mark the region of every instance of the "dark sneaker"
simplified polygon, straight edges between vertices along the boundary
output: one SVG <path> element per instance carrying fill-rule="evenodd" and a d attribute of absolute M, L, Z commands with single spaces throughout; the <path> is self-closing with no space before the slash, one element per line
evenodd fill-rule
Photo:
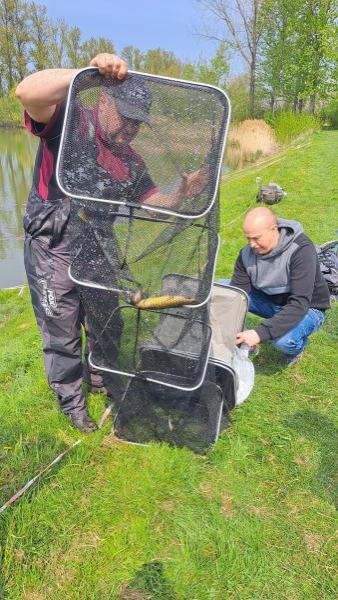
<path fill-rule="evenodd" d="M 281 360 L 284 366 L 287 367 L 291 367 L 298 363 L 302 358 L 304 353 L 303 351 L 296 355 L 289 355 L 285 354 L 283 355 Z"/>
<path fill-rule="evenodd" d="M 90 433 L 97 430 L 98 426 L 96 422 L 87 415 L 85 414 L 83 415 L 76 416 L 70 415 L 70 416 L 73 426 L 81 431 L 85 433 Z"/>
<path fill-rule="evenodd" d="M 94 394 L 104 394 L 109 395 L 105 386 L 99 386 L 89 385 L 88 389 L 89 393 Z"/>

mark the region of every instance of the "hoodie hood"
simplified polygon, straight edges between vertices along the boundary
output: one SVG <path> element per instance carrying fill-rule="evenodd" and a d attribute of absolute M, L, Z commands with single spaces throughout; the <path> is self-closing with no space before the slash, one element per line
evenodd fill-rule
<path fill-rule="evenodd" d="M 258 256 L 262 260 L 277 256 L 285 251 L 303 231 L 303 226 L 297 221 L 281 219 L 277 219 L 277 222 L 280 235 L 278 242 L 275 248 L 267 254 Z"/>

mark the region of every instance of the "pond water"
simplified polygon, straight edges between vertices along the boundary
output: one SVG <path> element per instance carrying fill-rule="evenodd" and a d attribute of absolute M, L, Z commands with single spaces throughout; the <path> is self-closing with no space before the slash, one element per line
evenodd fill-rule
<path fill-rule="evenodd" d="M 23 262 L 23 242 L 24 236 L 22 222 L 25 206 L 32 179 L 32 172 L 37 145 L 37 141 L 25 130 L 21 130 L 0 128 L 0 289 L 18 286 L 24 283 L 26 279 Z"/>
<path fill-rule="evenodd" d="M 34 160 L 38 141 L 25 130 L 0 128 L 0 289 L 21 286 L 26 280 L 23 259 L 23 247 L 24 235 L 22 221 L 29 190 L 31 185 Z M 222 172 L 223 176 L 229 169 L 223 165 Z"/>

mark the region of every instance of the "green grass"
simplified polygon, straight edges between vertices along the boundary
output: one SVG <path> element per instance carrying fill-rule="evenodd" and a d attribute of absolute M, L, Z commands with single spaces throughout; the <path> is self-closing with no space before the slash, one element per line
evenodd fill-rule
<path fill-rule="evenodd" d="M 0 597 L 9 600 L 106 600 L 110 599 L 159 600 L 288 600 L 331 599 L 335 598 L 337 563 L 335 559 L 336 488 L 334 482 L 337 439 L 337 383 L 334 372 L 337 364 L 338 306 L 332 308 L 322 329 L 313 337 L 302 361 L 288 372 L 279 368 L 278 353 L 265 344 L 256 360 L 256 385 L 249 399 L 233 412 L 233 423 L 205 459 L 187 450 L 158 445 L 144 447 L 122 444 L 109 437 L 109 426 L 87 437 L 78 435 L 59 411 L 43 374 L 41 344 L 32 313 L 27 289 L 21 297 L 14 291 L 0 292 L 0 460 L 0 505 L 71 442 L 82 436 L 82 443 L 0 516 L 0 536 L 2 567 Z M 216 274 L 228 277 L 239 248 L 245 243 L 240 229 L 243 213 L 254 201 L 257 175 L 265 182 L 276 181 L 289 193 L 276 209 L 279 215 L 300 220 L 316 244 L 333 238 L 337 223 L 337 200 L 333 199 L 337 182 L 335 149 L 338 133 L 329 131 L 313 135 L 311 145 L 286 151 L 279 162 L 229 176 L 222 186 L 222 245 Z M 104 400 L 89 396 L 90 410 L 95 418 L 102 414 Z"/>

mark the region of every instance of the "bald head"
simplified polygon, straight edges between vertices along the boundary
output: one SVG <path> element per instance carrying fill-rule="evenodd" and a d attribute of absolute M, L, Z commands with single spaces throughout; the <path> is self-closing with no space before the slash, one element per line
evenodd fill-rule
<path fill-rule="evenodd" d="M 243 225 L 244 233 L 253 251 L 257 254 L 268 254 L 277 245 L 279 238 L 279 233 L 277 219 L 274 213 L 269 208 L 263 207 L 258 207 L 249 211 L 246 216 Z"/>
<path fill-rule="evenodd" d="M 273 225 L 277 225 L 277 219 L 275 215 L 270 208 L 262 207 L 258 207 L 249 211 L 246 216 L 243 225 L 244 231 L 248 227 L 256 226 L 260 225 L 264 226 L 269 227 Z"/>

